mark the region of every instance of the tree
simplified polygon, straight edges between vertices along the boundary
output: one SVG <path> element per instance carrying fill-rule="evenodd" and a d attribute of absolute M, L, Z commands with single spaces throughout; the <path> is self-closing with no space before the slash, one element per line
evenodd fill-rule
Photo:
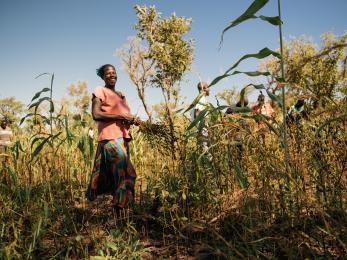
<path fill-rule="evenodd" d="M 89 107 L 91 101 L 91 97 L 87 90 L 87 83 L 85 82 L 78 81 L 77 84 L 78 85 L 72 84 L 68 87 L 68 92 L 71 99 L 72 104 L 79 114 L 84 115 L 86 114 Z"/>
<path fill-rule="evenodd" d="M 341 95 L 342 91 L 346 84 L 346 60 L 347 38 L 347 33 L 338 39 L 332 33 L 327 33 L 323 35 L 322 48 L 320 49 L 311 41 L 304 38 L 296 39 L 291 40 L 285 47 L 284 53 L 286 64 L 286 81 L 289 86 L 293 88 L 292 92 L 296 95 L 306 94 L 312 98 L 317 105 L 319 104 L 324 107 L 328 102 L 332 102 L 335 97 Z M 279 64 L 273 58 L 260 65 L 272 74 L 269 80 L 269 85 L 272 86 L 273 92 L 277 91 L 279 86 L 275 80 L 279 75 Z"/>
<path fill-rule="evenodd" d="M 144 107 L 145 111 L 149 118 L 150 122 L 152 122 L 152 114 L 147 103 L 145 95 L 145 89 L 149 86 L 151 77 L 153 77 L 155 72 L 154 67 L 155 59 L 148 59 L 148 49 L 146 49 L 142 46 L 138 37 L 132 37 L 128 39 L 128 43 L 121 48 L 116 51 L 117 55 L 121 58 L 125 71 L 128 73 L 129 77 L 134 84 L 137 90 L 140 99 Z"/>
<path fill-rule="evenodd" d="M 148 47 L 147 58 L 153 62 L 154 69 L 154 73 L 150 78 L 153 85 L 161 89 L 164 98 L 166 113 L 170 128 L 172 139 L 171 144 L 173 156 L 175 147 L 174 132 L 174 123 L 171 104 L 176 104 L 179 96 L 179 83 L 182 79 L 186 71 L 189 70 L 193 59 L 193 44 L 192 40 L 186 40 L 182 38 L 190 29 L 191 23 L 191 19 L 187 19 L 183 17 L 177 17 L 175 13 L 171 14 L 168 18 L 161 18 L 154 6 L 149 7 L 136 5 L 135 8 L 138 18 L 138 22 L 135 27 L 138 31 L 138 37 L 146 42 Z"/>
<path fill-rule="evenodd" d="M 14 97 L 6 97 L 8 98 L 0 99 L 0 116 L 12 123 L 17 122 L 23 113 L 24 111 L 24 104 L 20 101 L 16 100 L 16 98 Z"/>

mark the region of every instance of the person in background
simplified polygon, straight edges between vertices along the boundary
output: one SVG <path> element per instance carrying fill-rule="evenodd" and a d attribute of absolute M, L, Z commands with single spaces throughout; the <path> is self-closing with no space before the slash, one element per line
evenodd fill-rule
<path fill-rule="evenodd" d="M 197 85 L 198 91 L 201 96 L 198 103 L 196 104 L 191 113 L 191 118 L 193 122 L 199 114 L 206 108 L 207 102 L 206 97 L 210 95 L 210 90 L 208 85 L 205 81 L 200 81 Z M 204 119 L 206 120 L 201 121 L 199 128 L 199 131 L 197 139 L 198 139 L 198 144 L 200 149 L 202 153 L 206 155 L 207 158 L 210 162 L 212 160 L 212 156 L 209 151 L 208 124 L 207 118 Z"/>
<path fill-rule="evenodd" d="M 303 118 L 306 118 L 307 116 L 307 112 L 305 108 L 305 99 L 298 99 L 296 103 L 289 108 L 287 115 L 287 120 L 288 124 L 295 122 L 299 123 L 298 122 Z"/>
<path fill-rule="evenodd" d="M 95 200 L 98 195 L 110 193 L 113 197 L 113 205 L 115 210 L 118 211 L 129 206 L 133 206 L 135 193 L 135 185 L 136 173 L 129 157 L 129 149 L 128 145 L 132 138 L 129 131 L 130 126 L 134 124 L 138 125 L 142 122 L 135 115 L 131 114 L 129 105 L 124 95 L 115 89 L 117 78 L 116 68 L 110 64 L 106 64 L 97 69 L 97 75 L 102 78 L 105 84 L 96 88 L 93 92 L 92 99 L 92 115 L 98 126 L 98 144 L 94 163 L 89 184 L 86 195 L 89 200 Z"/>
<path fill-rule="evenodd" d="M 242 159 L 244 151 L 243 144 L 244 131 L 249 131 L 249 125 L 246 119 L 240 118 L 236 120 L 237 126 L 237 127 L 233 129 L 232 130 L 228 136 L 229 140 L 229 143 L 228 148 L 230 153 L 232 154 L 236 164 L 238 167 L 242 168 Z M 233 107 L 229 107 L 226 111 L 226 115 L 231 115 L 235 114 L 235 108 L 249 107 L 248 106 L 249 101 L 247 97 L 244 97 L 244 99 L 237 102 L 234 108 Z"/>
<path fill-rule="evenodd" d="M 290 139 L 292 139 L 294 143 L 296 151 L 299 153 L 301 151 L 302 137 L 302 133 L 304 129 L 302 122 L 302 118 L 307 118 L 307 112 L 305 108 L 305 99 L 298 99 L 296 103 L 289 108 L 286 118 L 288 129 Z"/>
<path fill-rule="evenodd" d="M 0 128 L 0 149 L 1 153 L 6 152 L 7 148 L 11 145 L 11 142 L 13 135 L 11 128 L 9 126 L 8 121 L 6 118 L 2 118 L 4 119 L 1 119 Z"/>
<path fill-rule="evenodd" d="M 270 103 L 269 102 L 265 102 L 265 97 L 261 91 L 260 92 L 260 93 L 257 100 L 257 104 L 252 107 L 252 110 L 257 113 L 261 114 L 267 117 L 269 122 L 271 123 L 273 116 L 273 109 Z M 263 127 L 265 127 L 265 125 L 262 121 L 258 121 L 258 126 Z"/>
<path fill-rule="evenodd" d="M 192 121 L 205 109 L 207 104 L 206 97 L 207 96 L 209 96 L 210 92 L 210 90 L 207 83 L 203 81 L 200 81 L 197 85 L 197 86 L 199 93 L 201 96 L 198 103 L 197 103 L 192 111 L 191 117 L 192 119 Z"/>
<path fill-rule="evenodd" d="M 0 121 L 0 153 L 1 155 L 0 160 L 4 162 L 7 160 L 3 158 L 5 158 L 6 157 L 7 149 L 11 144 L 12 139 L 13 135 L 12 131 L 8 124 L 8 120 L 6 118 L 2 118 Z"/>

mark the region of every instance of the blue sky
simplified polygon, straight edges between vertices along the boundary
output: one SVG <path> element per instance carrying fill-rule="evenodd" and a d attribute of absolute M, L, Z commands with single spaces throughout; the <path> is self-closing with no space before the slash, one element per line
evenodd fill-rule
<path fill-rule="evenodd" d="M 48 78 L 33 79 L 42 72 L 55 72 L 54 98 L 58 100 L 63 96 L 67 96 L 67 87 L 72 83 L 86 81 L 90 92 L 98 85 L 104 83 L 95 75 L 95 69 L 105 63 L 115 64 L 119 74 L 117 88 L 125 93 L 134 112 L 138 112 L 143 117 L 143 111 L 135 89 L 129 80 L 127 74 L 122 70 L 119 58 L 114 56 L 115 50 L 125 44 L 128 37 L 137 34 L 133 27 L 137 21 L 133 6 L 137 4 L 155 5 L 164 17 L 174 12 L 179 16 L 184 16 L 193 20 L 191 31 L 186 37 L 194 39 L 195 43 L 194 61 L 191 72 L 188 72 L 181 85 L 182 93 L 187 102 L 196 97 L 196 84 L 200 77 L 206 81 L 210 81 L 223 72 L 246 53 L 254 53 L 265 47 L 272 49 L 279 48 L 278 28 L 257 20 L 248 21 L 228 31 L 225 36 L 222 48 L 218 50 L 220 35 L 228 22 L 239 16 L 250 4 L 252 0 L 188 1 L 179 0 L 173 1 L 164 0 L 160 1 L 72 0 L 0 0 L 0 98 L 13 96 L 27 104 L 36 91 L 48 86 Z M 347 28 L 346 9 L 347 11 L 347 0 L 282 0 L 283 32 L 285 39 L 306 35 L 319 44 L 321 34 L 330 31 L 337 35 L 343 34 Z M 235 85 L 239 88 L 250 82 L 261 82 L 261 80 L 238 76 L 219 82 L 211 91 L 210 102 L 214 103 L 214 94 Z M 273 16 L 277 15 L 277 1 L 271 0 L 258 14 Z M 157 89 L 151 89 L 148 93 L 152 105 L 161 102 L 161 92 Z M 259 61 L 249 60 L 240 64 L 239 70 L 255 70 Z"/>

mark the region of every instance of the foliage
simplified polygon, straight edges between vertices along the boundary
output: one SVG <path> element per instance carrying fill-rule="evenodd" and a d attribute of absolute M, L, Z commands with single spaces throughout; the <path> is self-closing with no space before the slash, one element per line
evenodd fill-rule
<path fill-rule="evenodd" d="M 78 85 L 72 84 L 68 87 L 68 92 L 73 108 L 76 108 L 77 110 L 76 112 L 82 115 L 86 114 L 90 107 L 91 99 L 90 95 L 88 92 L 87 87 L 87 83 L 85 82 L 78 81 L 77 84 Z"/>
<path fill-rule="evenodd" d="M 150 85 L 150 80 L 154 75 L 155 71 L 154 70 L 154 59 L 149 59 L 148 50 L 141 46 L 139 38 L 133 37 L 134 38 L 129 38 L 128 43 L 120 49 L 117 50 L 117 54 L 121 59 L 124 67 L 129 76 L 129 77 L 136 87 L 140 99 L 144 107 L 145 111 L 148 116 L 149 120 L 152 121 L 152 112 L 151 112 L 145 96 L 145 89 Z"/>
<path fill-rule="evenodd" d="M 191 20 L 183 17 L 177 17 L 174 12 L 169 18 L 161 18 L 154 6 L 149 7 L 136 5 L 135 8 L 138 18 L 138 24 L 134 27 L 139 31 L 138 35 L 140 39 L 146 40 L 148 47 L 148 57 L 154 61 L 155 70 L 155 74 L 152 78 L 153 83 L 164 90 L 169 101 L 176 90 L 174 87 L 175 83 L 181 81 L 184 74 L 190 67 L 193 56 L 192 54 L 193 48 L 191 40 L 184 40 L 183 37 L 190 29 Z"/>
<path fill-rule="evenodd" d="M 167 18 L 161 18 L 154 6 L 149 7 L 136 5 L 134 10 L 137 12 L 138 22 L 135 27 L 138 31 L 138 37 L 146 42 L 148 46 L 147 57 L 153 64 L 155 72 L 151 77 L 151 82 L 162 90 L 164 99 L 166 116 L 171 133 L 171 151 L 174 158 L 176 153 L 174 121 L 172 109 L 172 105 L 177 106 L 179 95 L 179 88 L 178 84 L 182 79 L 186 71 L 189 70 L 193 57 L 193 48 L 191 40 L 184 40 L 183 37 L 190 29 L 191 20 L 183 17 L 177 17 L 175 13 Z"/>
<path fill-rule="evenodd" d="M 288 165 L 284 165 L 283 140 L 280 133 L 284 131 L 278 114 L 270 121 L 265 116 L 255 113 L 248 107 L 233 108 L 235 113 L 226 116 L 222 111 L 227 107 L 208 104 L 200 117 L 191 122 L 172 108 L 172 129 L 168 124 L 165 113 L 155 118 L 156 122 L 147 122 L 133 129 L 130 156 L 137 170 L 136 193 L 136 207 L 118 212 L 111 210 L 111 196 L 99 196 L 95 202 L 86 201 L 85 192 L 91 170 L 96 141 L 87 135 L 88 127 L 78 118 L 74 119 L 73 111 L 78 110 L 79 102 L 72 104 L 71 111 L 57 111 L 52 97 L 54 74 L 50 74 L 51 86 L 35 94 L 22 121 L 40 117 L 42 130 L 33 129 L 31 124 L 20 125 L 26 130 L 15 133 L 18 139 L 5 154 L 0 154 L 0 259 L 50 259 L 54 258 L 75 259 L 138 259 L 165 258 L 230 259 L 265 258 L 278 259 L 286 258 L 297 259 L 343 258 L 347 253 L 347 177 L 346 172 L 347 146 L 346 85 L 335 82 L 334 88 L 339 95 L 332 95 L 326 105 L 312 108 L 307 118 L 290 123 L 287 130 L 289 159 Z M 269 96 L 281 106 L 286 106 L 267 86 L 248 84 L 239 93 L 241 101 L 249 89 L 266 89 Z M 201 126 L 208 129 L 208 138 L 201 138 Z M 174 158 L 170 150 L 172 139 L 175 143 Z M 251 56 L 265 56 L 269 49 Z M 220 96 L 228 98 L 235 93 L 226 92 Z M 311 59 L 320 59 L 321 52 L 314 54 Z M 290 69 L 292 60 L 288 59 L 286 67 Z M 322 73 L 325 78 L 331 79 L 330 75 Z M 338 69 L 344 77 L 343 67 Z M 286 53 L 291 53 L 291 47 L 287 48 Z M 158 17 L 151 8 L 153 17 Z"/>
<path fill-rule="evenodd" d="M 346 88 L 346 66 L 345 62 L 346 58 L 347 38 L 346 34 L 337 38 L 329 32 L 322 36 L 323 41 L 320 49 L 311 41 L 303 37 L 298 39 L 293 39 L 286 44 L 284 49 L 286 64 L 285 68 L 287 77 L 286 80 L 293 93 L 297 96 L 302 96 L 312 100 L 316 105 L 320 104 L 325 106 L 329 101 L 331 104 L 333 98 L 341 96 L 342 89 Z M 275 59 L 269 59 L 260 66 L 271 74 L 269 81 L 273 92 L 280 89 L 275 79 L 279 77 L 279 64 Z"/>
<path fill-rule="evenodd" d="M 22 114 L 24 113 L 24 104 L 20 101 L 16 100 L 16 98 L 14 97 L 8 97 L 6 98 L 0 99 L 0 116 L 7 120 L 8 121 L 13 123 L 18 122 L 21 115 Z"/>

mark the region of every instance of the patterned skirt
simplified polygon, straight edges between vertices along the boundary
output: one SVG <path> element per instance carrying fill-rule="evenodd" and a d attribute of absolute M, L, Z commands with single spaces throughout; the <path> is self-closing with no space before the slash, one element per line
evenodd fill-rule
<path fill-rule="evenodd" d="M 97 196 L 101 194 L 111 194 L 113 197 L 113 203 L 114 207 L 122 208 L 133 205 L 135 192 L 134 188 L 136 176 L 136 173 L 132 164 L 129 158 L 129 153 L 128 144 L 124 138 L 119 138 L 115 140 L 108 140 L 100 141 L 98 145 L 91 177 L 86 195 L 89 200 L 95 200 Z"/>

